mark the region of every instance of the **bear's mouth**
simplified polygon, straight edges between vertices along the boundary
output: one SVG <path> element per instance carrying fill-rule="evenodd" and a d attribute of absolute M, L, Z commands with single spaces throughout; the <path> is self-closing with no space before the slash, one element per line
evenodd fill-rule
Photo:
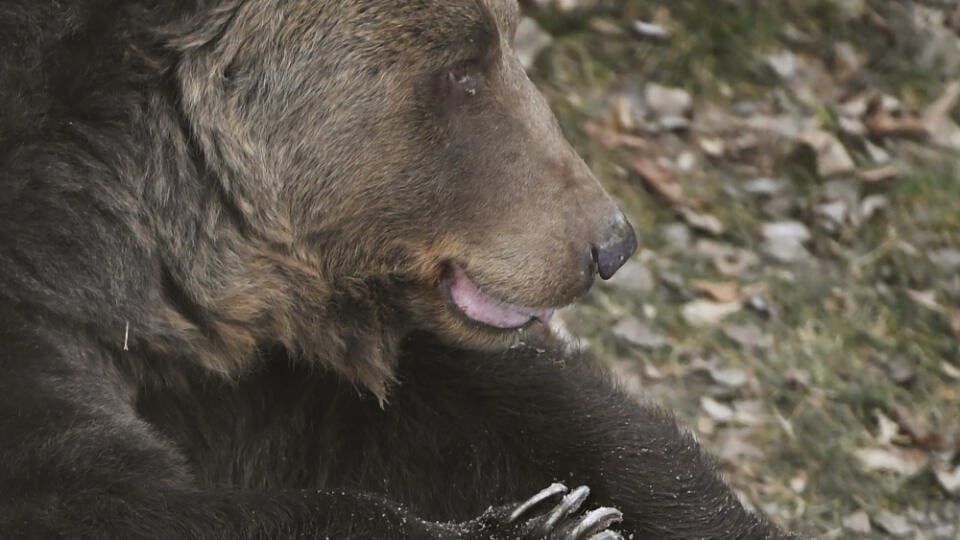
<path fill-rule="evenodd" d="M 503 330 L 513 330 L 522 328 L 537 321 L 547 324 L 554 313 L 554 308 L 533 308 L 512 304 L 491 296 L 483 292 L 479 288 L 460 267 L 455 264 L 450 264 L 451 277 L 448 281 L 448 292 L 450 303 L 465 317 L 471 321 L 485 326 Z"/>

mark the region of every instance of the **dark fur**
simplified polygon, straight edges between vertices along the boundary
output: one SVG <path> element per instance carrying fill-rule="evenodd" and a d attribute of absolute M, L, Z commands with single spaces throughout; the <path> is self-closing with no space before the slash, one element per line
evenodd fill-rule
<path fill-rule="evenodd" d="M 451 314 L 441 291 L 450 261 L 461 263 L 488 291 L 526 305 L 564 305 L 585 290 L 593 273 L 583 257 L 616 208 L 562 138 L 547 109 L 508 52 L 516 6 L 504 1 L 411 2 L 255 0 L 240 1 L 0 0 L 0 414 L 0 537 L 177 538 L 471 538 L 484 509 L 521 500 L 554 480 L 592 486 L 595 500 L 624 510 L 622 529 L 638 538 L 779 538 L 785 535 L 743 509 L 692 440 L 669 416 L 631 402 L 583 360 L 558 349 L 539 327 L 508 334 L 478 327 Z M 459 95 L 442 76 L 447 65 L 474 72 L 480 93 Z"/>

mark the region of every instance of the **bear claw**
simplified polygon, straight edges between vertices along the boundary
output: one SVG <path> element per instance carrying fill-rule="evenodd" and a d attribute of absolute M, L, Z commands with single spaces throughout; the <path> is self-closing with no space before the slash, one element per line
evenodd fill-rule
<path fill-rule="evenodd" d="M 506 523 L 511 524 L 523 518 L 530 518 L 528 532 L 523 538 L 544 538 L 568 540 L 624 540 L 618 532 L 606 530 L 611 525 L 622 520 L 622 513 L 615 508 L 601 507 L 590 511 L 581 516 L 574 517 L 590 495 L 590 489 L 586 486 L 581 486 L 571 490 L 561 483 L 554 483 L 519 505 L 509 515 Z M 549 508 L 545 511 L 537 509 L 548 504 L 555 504 L 554 508 Z"/>
<path fill-rule="evenodd" d="M 590 540 L 624 540 L 624 537 L 619 533 L 615 531 L 605 531 L 591 537 Z"/>
<path fill-rule="evenodd" d="M 622 536 L 618 532 L 605 530 L 611 525 L 622 520 L 622 514 L 618 509 L 607 507 L 600 507 L 589 512 L 569 535 L 569 540 L 582 540 L 588 538 L 591 540 L 622 540 Z"/>
<path fill-rule="evenodd" d="M 518 506 L 511 514 L 508 519 L 508 523 L 512 523 L 516 521 L 535 507 L 539 505 L 543 502 L 556 496 L 567 493 L 568 489 L 563 483 L 555 483 L 535 494 L 529 499 Z"/>
<path fill-rule="evenodd" d="M 552 511 L 543 524 L 542 529 L 545 532 L 552 531 L 561 519 L 572 514 L 577 511 L 590 494 L 590 489 L 585 486 L 580 486 L 565 496 L 557 507 Z"/>

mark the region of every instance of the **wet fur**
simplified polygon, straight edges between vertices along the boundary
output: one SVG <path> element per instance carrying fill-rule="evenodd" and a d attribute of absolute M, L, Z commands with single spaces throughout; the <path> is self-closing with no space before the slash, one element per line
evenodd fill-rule
<path fill-rule="evenodd" d="M 598 503 L 618 506 L 627 515 L 622 529 L 647 538 L 775 538 L 782 533 L 743 510 L 689 435 L 657 409 L 637 405 L 614 389 L 606 377 L 542 336 L 514 337 L 509 352 L 470 352 L 508 343 L 442 315 L 434 292 L 444 278 L 442 262 L 448 253 L 466 259 L 491 288 L 532 303 L 566 303 L 582 273 L 534 277 L 544 243 L 525 221 L 511 224 L 522 249 L 482 248 L 469 225 L 494 236 L 502 216 L 466 213 L 466 196 L 493 197 L 481 188 L 500 172 L 503 147 L 488 155 L 472 148 L 492 144 L 452 123 L 444 132 L 420 123 L 423 112 L 389 89 L 417 82 L 391 66 L 411 56 L 449 62 L 462 56 L 462 22 L 473 21 L 479 48 L 505 17 L 464 0 L 427 28 L 418 24 L 437 4 L 416 1 L 381 11 L 376 2 L 351 1 L 318 10 L 320 3 L 271 0 L 204 2 L 53 1 L 1 0 L 0 7 L 0 409 L 0 537 L 182 538 L 449 538 L 452 533 L 433 523 L 469 521 L 490 506 L 519 501 L 554 480 L 591 485 Z M 578 201 L 580 215 L 607 204 L 596 187 L 558 186 L 539 198 L 532 178 L 522 177 L 515 195 L 549 201 L 531 207 L 546 216 L 564 201 Z M 566 143 L 546 153 L 546 168 L 567 179 L 588 173 L 571 169 Z M 447 174 L 476 178 L 460 196 L 423 180 Z M 416 152 L 451 138 L 462 142 L 450 155 Z M 366 125 L 391 116 L 373 142 L 364 142 Z M 316 123 L 349 137 L 314 140 Z M 436 222 L 471 234 L 455 237 L 426 229 Z M 575 253 L 557 243 L 558 265 L 567 268 Z M 589 226 L 573 222 L 559 225 L 551 239 Z M 352 90 L 365 80 L 384 87 L 359 95 Z M 411 215 L 411 206 L 426 198 L 430 215 Z M 362 178 L 370 184 L 330 185 L 337 178 Z M 330 103 L 309 100 L 313 88 L 322 88 Z M 489 107 L 479 101 L 472 117 L 482 121 Z M 370 36 L 353 31 L 370 17 Z"/>

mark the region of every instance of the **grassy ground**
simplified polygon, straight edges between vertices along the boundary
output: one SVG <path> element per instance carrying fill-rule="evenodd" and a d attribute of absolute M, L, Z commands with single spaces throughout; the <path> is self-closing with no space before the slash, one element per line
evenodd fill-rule
<path fill-rule="evenodd" d="M 533 76 L 551 101 L 566 132 L 603 182 L 618 196 L 640 233 L 643 248 L 626 283 L 597 288 L 583 304 L 564 315 L 570 327 L 603 359 L 614 364 L 627 383 L 672 408 L 722 460 L 724 469 L 745 500 L 796 530 L 825 538 L 960 538 L 960 501 L 934 473 L 957 469 L 960 425 L 960 286 L 959 270 L 940 260 L 951 249 L 960 249 L 960 157 L 919 137 L 852 136 L 838 127 L 836 107 L 855 92 L 872 92 L 899 98 L 906 110 L 922 110 L 938 97 L 950 78 L 960 78 L 936 62 L 919 62 L 930 37 L 910 24 L 912 3 L 867 0 L 865 12 L 848 14 L 839 0 L 621 0 L 595 3 L 593 8 L 569 15 L 547 9 L 534 15 L 555 41 L 539 58 Z M 712 107 L 735 116 L 748 109 L 811 119 L 843 141 L 861 170 L 868 167 L 866 143 L 885 149 L 899 173 L 895 179 L 874 183 L 857 180 L 854 171 L 828 181 L 818 177 L 790 139 L 767 144 L 763 133 L 743 155 L 709 155 L 701 141 L 708 138 L 698 121 Z M 694 97 L 693 126 L 685 131 L 648 130 L 611 121 L 618 97 L 638 95 L 648 82 L 684 88 Z M 701 212 L 716 216 L 724 231 L 703 232 L 682 222 L 675 207 L 653 192 L 632 164 L 641 155 L 693 162 L 669 173 Z M 804 92 L 774 73 L 766 59 L 783 49 L 826 65 L 832 90 Z M 763 252 L 762 224 L 788 220 L 805 224 L 813 238 L 803 243 L 810 256 L 785 263 Z M 693 326 L 683 310 L 713 290 L 697 281 L 734 286 L 739 309 L 719 322 Z M 870 217 L 825 225 L 817 209 L 823 204 L 852 198 L 853 207 L 879 201 L 884 207 Z M 664 342 L 637 346 L 611 329 L 632 316 Z M 837 43 L 848 43 L 863 56 L 862 66 L 839 82 L 834 68 Z M 642 39 L 622 29 L 632 20 L 656 21 L 672 33 L 668 40 Z M 787 180 L 780 193 L 761 196 L 745 192 L 746 180 L 768 176 Z M 639 137 L 644 143 L 610 144 L 585 127 L 591 123 Z M 717 264 L 712 255 L 717 246 L 756 261 L 734 271 Z M 729 142 L 750 131 L 737 128 L 714 135 Z M 745 326 L 761 332 L 751 340 L 730 337 Z M 858 510 L 870 517 L 869 527 L 854 522 Z M 870 459 L 871 450 L 893 460 Z M 960 107 L 948 112 L 960 119 Z"/>

